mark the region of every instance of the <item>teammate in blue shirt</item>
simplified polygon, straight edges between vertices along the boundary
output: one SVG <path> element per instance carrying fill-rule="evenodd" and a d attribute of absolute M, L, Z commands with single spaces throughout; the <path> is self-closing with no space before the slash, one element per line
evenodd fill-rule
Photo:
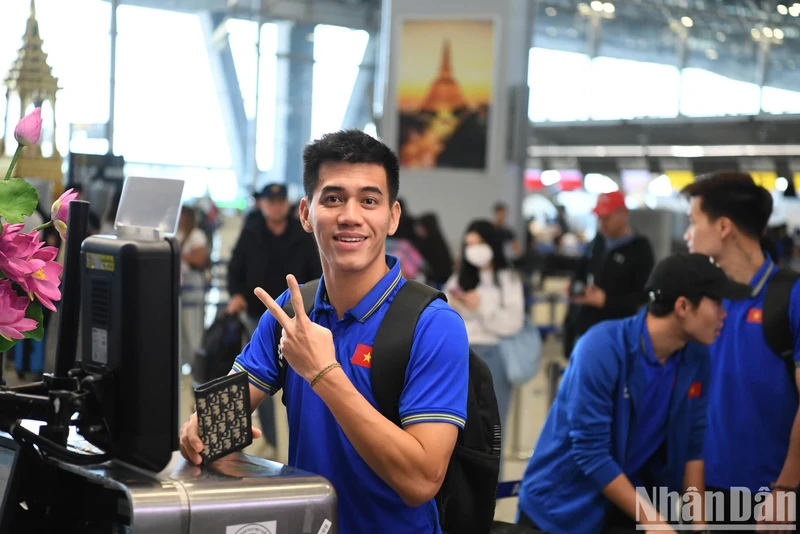
<path fill-rule="evenodd" d="M 728 493 L 732 487 L 746 488 L 754 493 L 763 488 L 767 491 L 796 491 L 800 483 L 800 414 L 798 410 L 798 392 L 800 375 L 795 368 L 790 376 L 784 361 L 768 346 L 763 329 L 765 293 L 777 270 L 774 260 L 763 252 L 760 241 L 772 212 L 773 202 L 769 192 L 756 184 L 748 173 L 722 171 L 703 177 L 683 190 L 691 202 L 689 213 L 691 224 L 685 236 L 690 249 L 713 256 L 732 279 L 752 286 L 751 294 L 745 300 L 724 303 L 728 316 L 720 338 L 711 346 L 712 380 L 709 390 L 709 421 L 706 442 L 706 482 L 710 488 Z M 795 283 L 789 297 L 788 321 L 793 340 L 793 361 L 800 362 L 800 283 Z M 752 506 L 743 512 L 747 523 L 756 522 Z M 723 521 L 732 522 L 727 514 Z"/>
<path fill-rule="evenodd" d="M 380 414 L 377 409 L 370 382 L 371 349 L 379 324 L 398 289 L 404 284 L 397 259 L 385 254 L 385 238 L 396 230 L 401 210 L 396 200 L 399 187 L 399 161 L 388 147 L 362 132 L 352 130 L 326 135 L 304 149 L 304 197 L 298 209 L 303 227 L 314 234 L 320 251 L 323 274 L 312 312 L 307 317 L 296 280 L 288 276 L 289 290 L 275 299 L 258 288 L 256 292 L 267 308 L 251 341 L 237 359 L 232 372 L 248 372 L 253 410 L 263 398 L 285 388 L 289 429 L 289 465 L 327 477 L 336 490 L 338 502 L 338 527 L 341 534 L 374 533 L 395 534 L 441 533 L 434 497 L 443 481 L 459 430 L 465 425 L 468 381 L 469 348 L 465 326 L 460 316 L 441 299 L 428 306 L 419 318 L 399 406 L 402 429 Z M 182 430 L 181 449 L 186 458 L 198 464 L 203 446 L 197 435 L 197 423 L 194 414 Z M 275 343 L 276 320 L 283 326 L 278 355 L 289 363 L 284 383 L 280 383 Z M 291 320 L 281 308 L 291 298 L 297 315 Z"/>
<path fill-rule="evenodd" d="M 669 257 L 656 265 L 645 287 L 651 299 L 646 309 L 629 318 L 601 322 L 589 329 L 576 345 L 561 384 L 523 478 L 519 495 L 519 523 L 551 534 L 603 532 L 611 528 L 636 530 L 637 507 L 640 525 L 669 530 L 667 522 L 674 519 L 667 510 L 655 510 L 642 500 L 637 501 L 637 486 L 651 495 L 653 486 L 681 492 L 692 486 L 703 492 L 703 453 L 709 368 L 708 348 L 722 327 L 725 314 L 721 300 L 743 298 L 749 293 L 749 287 L 730 281 L 710 257 L 698 254 L 682 254 Z"/>

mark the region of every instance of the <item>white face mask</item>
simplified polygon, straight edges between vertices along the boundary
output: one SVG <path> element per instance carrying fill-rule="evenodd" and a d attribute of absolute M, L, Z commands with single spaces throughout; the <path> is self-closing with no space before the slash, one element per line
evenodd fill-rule
<path fill-rule="evenodd" d="M 470 245 L 465 248 L 465 257 L 466 261 L 478 268 L 483 268 L 489 265 L 493 258 L 493 252 L 490 246 L 484 243 Z"/>

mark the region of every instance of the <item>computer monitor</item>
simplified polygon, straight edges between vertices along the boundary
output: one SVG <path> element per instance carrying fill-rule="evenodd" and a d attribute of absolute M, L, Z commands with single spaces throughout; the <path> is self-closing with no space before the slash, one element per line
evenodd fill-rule
<path fill-rule="evenodd" d="M 7 434 L 0 432 L 0 534 L 10 534 L 11 522 L 13 518 L 15 501 L 14 496 L 16 492 L 18 481 L 16 477 L 20 453 L 20 445 Z"/>
<path fill-rule="evenodd" d="M 178 448 L 180 293 L 181 246 L 173 236 L 176 230 L 183 188 L 183 181 L 145 178 L 128 178 L 125 183 L 115 223 L 116 235 L 90 237 L 83 241 L 81 250 L 82 364 L 85 370 L 111 375 L 98 389 L 99 407 L 109 431 L 105 436 L 84 436 L 96 446 L 118 459 L 144 469 L 158 472 L 165 468 Z"/>

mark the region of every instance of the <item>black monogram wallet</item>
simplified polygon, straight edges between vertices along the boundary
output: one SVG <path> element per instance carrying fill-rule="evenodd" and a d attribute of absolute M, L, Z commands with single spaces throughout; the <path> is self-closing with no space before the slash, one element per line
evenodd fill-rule
<path fill-rule="evenodd" d="M 201 456 L 205 465 L 222 457 L 245 448 L 253 442 L 248 376 L 244 371 L 215 379 L 197 387 L 194 390 L 199 431 L 199 435 L 204 444 L 204 449 Z"/>

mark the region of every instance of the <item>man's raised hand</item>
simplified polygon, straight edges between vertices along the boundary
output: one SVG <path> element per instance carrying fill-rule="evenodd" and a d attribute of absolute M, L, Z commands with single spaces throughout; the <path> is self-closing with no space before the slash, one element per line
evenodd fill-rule
<path fill-rule="evenodd" d="M 278 344 L 282 355 L 296 373 L 309 382 L 315 378 L 320 371 L 336 361 L 335 348 L 331 331 L 311 321 L 305 312 L 305 307 L 298 283 L 293 275 L 287 275 L 287 281 L 295 314 L 294 318 L 290 318 L 268 293 L 260 288 L 256 288 L 254 293 L 267 308 L 284 329 Z"/>

